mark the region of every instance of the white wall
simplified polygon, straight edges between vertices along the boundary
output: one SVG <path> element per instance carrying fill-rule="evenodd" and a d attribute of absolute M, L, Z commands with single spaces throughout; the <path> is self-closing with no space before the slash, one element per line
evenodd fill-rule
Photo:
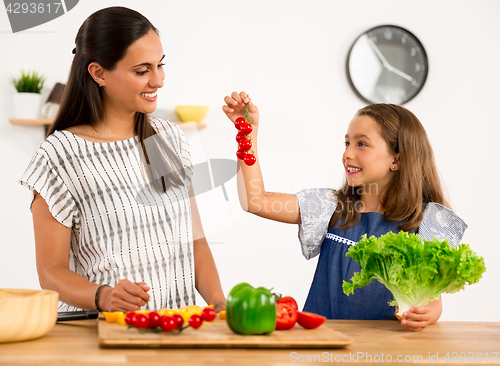
<path fill-rule="evenodd" d="M 500 94 L 499 0 L 404 1 L 394 0 L 320 0 L 298 1 L 283 0 L 223 1 L 147 1 L 123 0 L 119 2 L 82 1 L 66 15 L 31 30 L 12 34 L 5 11 L 0 10 L 0 154 L 2 173 L 0 184 L 0 233 L 0 287 L 38 288 L 28 190 L 16 184 L 43 136 L 42 128 L 12 125 L 7 121 L 13 115 L 12 98 L 14 91 L 8 80 L 22 68 L 38 70 L 48 75 L 46 94 L 56 82 L 66 82 L 76 33 L 84 18 L 102 7 L 120 5 L 131 7 L 146 15 L 160 30 L 166 57 L 166 82 L 159 98 L 159 108 L 168 110 L 179 104 L 202 104 L 210 106 L 206 129 L 187 133 L 197 157 L 234 159 L 234 129 L 221 110 L 223 97 L 234 90 L 247 90 L 260 108 L 261 122 L 259 146 L 262 167 L 267 190 L 293 193 L 307 187 L 337 187 L 342 179 L 341 156 L 346 127 L 355 112 L 365 104 L 351 91 L 345 73 L 345 61 L 350 46 L 360 33 L 374 26 L 390 23 L 407 28 L 421 40 L 428 54 L 430 66 L 427 82 L 421 94 L 406 105 L 424 124 L 433 145 L 438 165 L 455 210 L 470 225 L 464 238 L 486 260 L 487 271 L 480 283 L 456 294 L 444 296 L 444 320 L 500 321 L 498 306 L 499 255 L 498 226 L 499 132 L 498 103 Z M 206 229 L 226 293 L 238 282 L 245 281 L 257 286 L 267 286 L 296 298 L 300 307 L 304 304 L 317 260 L 306 261 L 301 255 L 295 226 L 271 222 L 243 213 L 236 203 L 234 180 L 227 184 L 232 210 L 230 215 L 220 189 L 198 197 Z M 225 220 L 213 221 L 214 212 Z"/>

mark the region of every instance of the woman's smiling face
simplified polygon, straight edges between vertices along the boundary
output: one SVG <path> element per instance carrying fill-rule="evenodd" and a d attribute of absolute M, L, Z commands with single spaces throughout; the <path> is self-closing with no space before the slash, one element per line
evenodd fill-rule
<path fill-rule="evenodd" d="M 381 135 L 381 130 L 377 123 L 369 116 L 358 116 L 356 115 L 349 125 L 345 138 L 345 150 L 342 159 L 348 182 L 351 187 L 361 187 L 373 193 L 380 193 L 393 177 L 395 171 L 399 166 L 397 163 L 397 155 L 390 152 L 387 143 Z"/>
<path fill-rule="evenodd" d="M 126 114 L 138 112 L 147 113 L 151 113 L 156 110 L 157 102 L 157 92 L 159 88 L 163 87 L 165 75 L 162 62 L 164 55 L 161 43 L 157 34 L 151 29 L 148 34 L 140 38 L 130 45 L 126 52 L 124 58 L 117 62 L 116 67 L 112 70 L 104 70 L 104 76 L 103 97 L 106 114 L 115 112 L 119 114 Z"/>

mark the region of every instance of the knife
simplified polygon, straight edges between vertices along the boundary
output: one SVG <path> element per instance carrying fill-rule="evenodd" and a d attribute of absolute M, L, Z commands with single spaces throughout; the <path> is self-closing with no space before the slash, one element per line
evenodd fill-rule
<path fill-rule="evenodd" d="M 99 312 L 95 310 L 82 310 L 84 311 L 62 312 L 58 312 L 57 321 L 57 322 L 64 321 L 82 320 L 89 319 L 97 319 L 99 314 Z"/>

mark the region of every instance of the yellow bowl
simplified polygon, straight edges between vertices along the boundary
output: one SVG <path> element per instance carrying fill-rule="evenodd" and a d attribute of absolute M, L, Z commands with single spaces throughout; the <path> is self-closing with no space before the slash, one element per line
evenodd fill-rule
<path fill-rule="evenodd" d="M 0 343 L 7 342 L 12 342 L 33 339 L 43 336 L 51 330 L 57 321 L 57 309 L 59 296 L 57 292 L 46 290 L 12 289 L 0 289 Z"/>
<path fill-rule="evenodd" d="M 206 106 L 183 105 L 181 106 L 176 106 L 175 109 L 177 114 L 182 122 L 195 122 L 200 123 L 205 117 L 208 111 L 208 107 Z"/>

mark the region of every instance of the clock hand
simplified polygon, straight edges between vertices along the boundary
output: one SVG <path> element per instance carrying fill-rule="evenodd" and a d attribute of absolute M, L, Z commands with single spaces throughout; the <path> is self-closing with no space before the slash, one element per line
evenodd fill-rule
<path fill-rule="evenodd" d="M 413 82 L 414 78 L 397 69 L 390 65 L 386 66 L 388 70 L 398 75 L 411 82 L 412 80 Z"/>
<path fill-rule="evenodd" d="M 367 41 L 370 46 L 379 58 L 383 65 L 385 67 L 389 69 L 391 66 L 377 47 L 370 37 L 367 36 Z"/>
<path fill-rule="evenodd" d="M 410 76 L 399 70 L 390 65 L 378 48 L 369 36 L 367 39 L 368 43 L 377 55 L 381 61 L 384 67 L 386 67 L 389 71 L 394 73 L 400 76 L 409 81 L 413 81 L 414 79 Z"/>

